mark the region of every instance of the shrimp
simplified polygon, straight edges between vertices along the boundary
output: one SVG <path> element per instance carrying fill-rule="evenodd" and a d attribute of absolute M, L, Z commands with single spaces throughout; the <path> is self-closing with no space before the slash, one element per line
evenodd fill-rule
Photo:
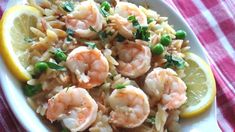
<path fill-rule="evenodd" d="M 116 25 L 115 27 L 122 36 L 124 36 L 129 39 L 133 38 L 133 32 L 132 32 L 134 29 L 132 23 L 127 20 L 128 17 L 131 16 L 135 16 L 138 21 L 140 25 L 147 25 L 147 18 L 145 14 L 134 4 L 126 2 L 117 2 L 117 4 L 115 8 L 115 15 L 109 17 L 109 19 L 113 21 Z"/>
<path fill-rule="evenodd" d="M 95 101 L 89 94 L 85 89 L 76 87 L 70 87 L 64 89 L 57 94 L 55 96 L 48 100 L 48 108 L 46 112 L 46 118 L 50 120 L 52 122 L 56 120 L 61 120 L 64 125 L 69 129 L 72 131 L 82 131 L 86 129 L 96 120 L 98 109 L 98 107 Z"/>
<path fill-rule="evenodd" d="M 101 51 L 96 48 L 95 49 L 91 49 L 85 46 L 80 46 L 72 51 L 68 56 L 67 61 L 66 59 L 66 64 L 70 71 L 76 75 L 77 77 L 78 84 L 76 84 L 80 87 L 88 89 L 98 86 L 104 82 L 108 75 L 109 67 L 108 61 L 107 60 L 101 52 Z"/>
<path fill-rule="evenodd" d="M 171 69 L 167 68 L 168 69 L 158 68 L 154 68 L 153 71 L 148 74 L 145 80 L 145 84 L 144 89 L 145 92 L 150 95 L 150 97 L 156 98 L 156 101 L 161 101 L 165 108 L 170 110 L 179 108 L 181 105 L 185 103 L 187 98 L 186 95 L 186 90 L 187 88 L 185 84 L 180 78 L 175 75 L 177 75 L 176 72 Z"/>
<path fill-rule="evenodd" d="M 123 44 L 119 44 L 117 45 L 118 53 L 119 61 L 118 59 L 119 64 L 117 68 L 120 73 L 125 76 L 132 78 L 136 78 L 146 73 L 150 68 L 151 57 L 151 53 L 150 48 L 144 45 L 143 46 L 143 41 L 139 40 L 136 40 L 136 42 L 127 42 Z"/>
<path fill-rule="evenodd" d="M 137 88 L 131 85 L 129 85 L 122 89 L 115 89 L 111 94 L 109 98 L 109 102 L 112 109 L 113 109 L 110 114 L 110 122 L 115 125 L 121 127 L 129 128 L 133 128 L 141 125 L 146 119 L 150 112 L 150 109 L 147 95 L 139 88 Z"/>
<path fill-rule="evenodd" d="M 97 35 L 95 32 L 90 30 L 89 27 L 92 26 L 97 32 L 101 30 L 102 29 L 103 17 L 100 12 L 94 0 L 89 0 L 81 2 L 80 3 L 76 5 L 74 11 L 67 15 L 65 22 L 66 22 L 66 27 L 71 29 L 75 29 L 75 35 L 82 38 L 92 38 L 96 36 Z"/>

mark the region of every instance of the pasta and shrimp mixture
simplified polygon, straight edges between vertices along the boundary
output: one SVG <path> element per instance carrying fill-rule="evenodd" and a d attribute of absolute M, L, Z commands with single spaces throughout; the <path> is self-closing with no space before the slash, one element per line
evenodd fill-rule
<path fill-rule="evenodd" d="M 26 68 L 31 74 L 33 78 L 25 84 L 24 92 L 30 105 L 44 120 L 60 129 L 72 131 L 110 132 L 113 131 L 146 131 L 150 132 L 171 131 L 178 131 L 180 127 L 179 122 L 179 109 L 186 101 L 186 85 L 181 79 L 184 75 L 184 67 L 188 65 L 184 60 L 185 52 L 189 50 L 189 42 L 185 40 L 186 32 L 182 30 L 175 31 L 172 26 L 168 24 L 167 17 L 162 17 L 156 12 L 143 6 L 138 6 L 132 3 L 125 1 L 113 1 L 109 2 L 105 1 L 98 3 L 92 0 L 78 1 L 45 0 L 41 3 L 37 3 L 32 0 L 28 0 L 28 5 L 35 7 L 44 15 L 37 21 L 36 27 L 30 27 L 33 37 L 25 40 L 32 45 L 27 50 L 30 66 Z"/>

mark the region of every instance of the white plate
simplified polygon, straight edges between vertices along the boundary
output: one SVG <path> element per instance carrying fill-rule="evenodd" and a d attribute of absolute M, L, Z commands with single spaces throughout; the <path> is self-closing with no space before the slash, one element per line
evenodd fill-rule
<path fill-rule="evenodd" d="M 0 70 L 1 68 L 0 76 L 0 80 L 2 87 L 3 91 L 10 106 L 13 112 L 19 121 L 24 127 L 28 131 L 41 131 L 39 132 L 49 131 L 48 127 L 45 125 L 43 123 L 34 112 L 27 103 L 25 97 L 22 92 L 20 82 L 17 81 L 8 70 L 4 64 L 0 56 Z M 146 0 L 150 6 L 150 8 L 158 12 L 162 16 L 168 16 L 170 24 L 174 25 L 175 29 L 181 29 L 185 30 L 188 34 L 187 38 L 190 42 L 191 52 L 193 52 L 201 57 L 208 63 L 206 55 L 200 43 L 192 31 L 181 16 L 178 14 L 166 4 L 162 1 L 158 0 Z M 184 120 L 180 120 L 182 127 L 182 132 L 207 132 L 208 130 L 214 132 L 220 131 L 220 130 L 217 124 L 216 117 L 216 103 L 214 102 L 211 108 L 203 114 L 195 118 Z M 10 0 L 9 5 L 8 3 L 7 8 L 20 3 L 24 2 L 26 0 Z M 143 1 L 139 0 L 128 0 L 138 4 L 143 4 Z"/>

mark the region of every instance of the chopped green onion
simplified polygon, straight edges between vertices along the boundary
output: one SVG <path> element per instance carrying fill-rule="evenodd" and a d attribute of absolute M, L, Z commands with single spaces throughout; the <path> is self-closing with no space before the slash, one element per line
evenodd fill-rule
<path fill-rule="evenodd" d="M 167 64 L 166 62 L 165 67 L 173 67 L 174 68 L 175 67 L 179 69 L 183 69 L 185 66 L 185 62 L 182 58 L 178 57 L 177 57 L 174 55 L 165 55 L 165 59 L 167 60 Z"/>
<path fill-rule="evenodd" d="M 147 20 L 147 22 L 148 24 L 156 20 L 153 18 L 148 17 Z"/>
<path fill-rule="evenodd" d="M 183 30 L 178 30 L 175 35 L 176 37 L 176 39 L 185 39 L 185 38 L 187 35 L 187 33 Z"/>
<path fill-rule="evenodd" d="M 128 85 L 124 84 L 117 84 L 113 87 L 116 89 L 122 89 L 126 87 Z"/>
<path fill-rule="evenodd" d="M 146 120 L 146 122 L 151 124 L 154 125 L 155 123 L 155 117 L 153 116 L 149 116 Z"/>
<path fill-rule="evenodd" d="M 163 53 L 164 49 L 164 46 L 161 44 L 159 43 L 157 44 L 153 46 L 152 46 L 151 50 L 153 54 L 159 55 Z"/>
<path fill-rule="evenodd" d="M 66 61 L 67 57 L 67 56 L 61 49 L 57 49 L 55 53 L 54 54 L 55 59 L 59 64 L 59 62 Z"/>
<path fill-rule="evenodd" d="M 23 89 L 24 94 L 29 97 L 33 96 L 40 92 L 41 90 L 42 92 L 42 85 L 41 84 L 33 85 L 29 85 L 27 84 Z"/>
<path fill-rule="evenodd" d="M 46 62 L 48 66 L 50 69 L 54 69 L 60 71 L 66 71 L 66 68 L 62 66 L 55 64 L 57 63 L 50 62 Z"/>
<path fill-rule="evenodd" d="M 37 62 L 34 66 L 34 68 L 35 74 L 39 74 L 47 70 L 48 68 L 48 67 L 47 63 L 43 62 Z"/>
<path fill-rule="evenodd" d="M 172 41 L 171 37 L 167 34 L 165 34 L 161 36 L 160 43 L 164 45 L 164 46 L 168 46 Z"/>
<path fill-rule="evenodd" d="M 65 11 L 70 12 L 72 12 L 74 9 L 74 4 L 70 1 L 66 1 L 62 3 L 62 7 Z"/>
<path fill-rule="evenodd" d="M 96 44 L 92 42 L 84 42 L 89 48 L 94 49 L 96 48 Z"/>

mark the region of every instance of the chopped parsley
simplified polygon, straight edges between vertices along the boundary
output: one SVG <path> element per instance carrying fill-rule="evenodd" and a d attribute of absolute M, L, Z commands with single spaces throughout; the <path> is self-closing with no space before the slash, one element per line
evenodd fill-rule
<path fill-rule="evenodd" d="M 128 85 L 126 84 L 117 84 L 113 87 L 116 89 L 122 89 L 126 87 Z"/>
<path fill-rule="evenodd" d="M 62 7 L 65 11 L 70 12 L 72 12 L 74 9 L 74 4 L 70 1 L 66 1 L 62 3 Z"/>
<path fill-rule="evenodd" d="M 165 65 L 165 67 L 173 67 L 174 68 L 175 67 L 179 69 L 181 69 L 185 67 L 185 62 L 182 58 L 174 56 L 175 55 L 165 55 L 165 58 L 167 61 Z"/>
<path fill-rule="evenodd" d="M 31 97 L 42 91 L 42 85 L 41 84 L 33 85 L 26 84 L 26 85 L 23 89 L 24 94 L 28 97 Z"/>
<path fill-rule="evenodd" d="M 155 123 L 155 117 L 153 116 L 149 116 L 146 120 L 146 122 L 151 124 L 154 125 Z"/>
<path fill-rule="evenodd" d="M 141 26 L 135 16 L 130 16 L 129 15 L 128 20 L 131 21 L 133 26 L 136 30 L 133 35 L 134 35 L 135 40 L 136 39 L 140 39 L 145 41 L 149 41 L 150 40 L 149 37 L 150 39 L 150 34 L 149 30 L 147 26 Z"/>
<path fill-rule="evenodd" d="M 136 28 L 138 28 L 140 25 L 138 21 L 135 16 L 130 16 L 129 15 L 128 20 L 132 22 L 133 26 Z"/>
<path fill-rule="evenodd" d="M 89 48 L 94 49 L 96 48 L 96 44 L 92 42 L 84 42 Z"/>
<path fill-rule="evenodd" d="M 150 39 L 150 32 L 148 31 L 148 27 L 146 26 L 139 26 L 139 29 L 138 27 L 135 33 L 134 32 L 135 39 L 140 39 L 146 41 L 150 41 L 149 37 Z"/>

